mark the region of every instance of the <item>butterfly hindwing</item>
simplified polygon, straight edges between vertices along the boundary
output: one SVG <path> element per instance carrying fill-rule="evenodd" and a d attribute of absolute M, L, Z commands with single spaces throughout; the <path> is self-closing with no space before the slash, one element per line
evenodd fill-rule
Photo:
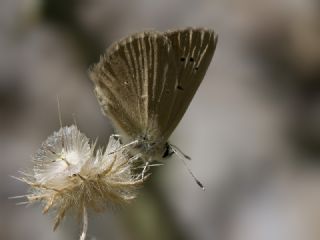
<path fill-rule="evenodd" d="M 214 53 L 217 41 L 217 35 L 211 30 L 199 28 L 200 29 L 186 28 L 187 29 L 169 31 L 165 33 L 170 41 L 175 53 L 175 60 L 177 67 L 177 76 L 178 82 L 175 91 L 175 99 L 170 120 L 171 125 L 167 130 L 167 135 L 170 135 L 180 121 L 188 107 L 193 97 L 204 77 Z"/>

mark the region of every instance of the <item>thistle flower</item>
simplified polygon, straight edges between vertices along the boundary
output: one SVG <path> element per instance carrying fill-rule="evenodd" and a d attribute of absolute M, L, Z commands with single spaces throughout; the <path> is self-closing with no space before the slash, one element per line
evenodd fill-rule
<path fill-rule="evenodd" d="M 98 213 L 109 207 L 113 208 L 121 206 L 128 203 L 136 197 L 136 191 L 143 181 L 140 176 L 133 173 L 130 158 L 121 147 L 120 141 L 114 134 L 110 137 L 108 145 L 104 153 L 100 148 L 94 153 L 95 144 L 90 145 L 88 138 L 78 130 L 76 126 L 71 126 L 62 128 L 47 139 L 38 151 L 33 158 L 35 164 L 31 173 L 23 173 L 23 176 L 18 179 L 30 185 L 30 189 L 31 193 L 26 195 L 29 204 L 38 201 L 44 203 L 43 213 L 47 213 L 51 209 L 57 212 L 54 226 L 54 230 L 58 227 L 61 221 L 69 209 L 83 218 L 83 231 L 80 239 L 85 239 L 87 227 L 87 209 L 92 209 Z"/>

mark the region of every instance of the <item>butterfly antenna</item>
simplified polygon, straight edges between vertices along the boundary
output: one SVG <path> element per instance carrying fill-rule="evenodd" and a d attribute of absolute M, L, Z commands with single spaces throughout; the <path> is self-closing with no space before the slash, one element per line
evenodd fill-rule
<path fill-rule="evenodd" d="M 191 160 L 190 159 L 192 158 L 184 158 L 185 154 L 184 154 L 177 148 L 173 145 L 170 145 L 172 149 L 172 150 L 178 157 L 186 168 L 189 173 L 197 184 L 198 186 L 202 188 L 202 190 L 205 190 L 205 187 L 204 186 L 197 178 L 193 173 L 184 160 L 185 159 Z M 183 157 L 180 156 L 182 155 Z"/>
<path fill-rule="evenodd" d="M 191 157 L 183 153 L 182 150 L 180 150 L 177 146 L 170 143 L 171 144 L 169 144 L 171 148 L 174 152 L 176 155 L 182 155 L 183 157 L 184 158 L 188 160 L 191 160 Z"/>

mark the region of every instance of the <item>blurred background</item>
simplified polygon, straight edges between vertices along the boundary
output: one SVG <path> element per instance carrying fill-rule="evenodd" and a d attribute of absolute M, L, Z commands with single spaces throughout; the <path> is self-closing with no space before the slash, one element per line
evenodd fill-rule
<path fill-rule="evenodd" d="M 164 30 L 189 26 L 213 28 L 220 35 L 215 55 L 205 78 L 182 121 L 171 137 L 171 141 L 194 159 L 188 165 L 207 188 L 205 193 L 197 186 L 179 161 L 173 158 L 165 166 L 155 169 L 154 175 L 134 203 L 122 211 L 99 214 L 90 213 L 88 239 L 154 240 L 258 240 L 320 240 L 320 5 L 318 0 L 272 0 L 264 1 L 242 0 L 206 0 L 202 1 L 170 0 L 154 1 L 140 0 L 132 1 L 110 0 L 1 0 L 0 5 L 0 227 L 0 239 L 21 240 L 64 239 L 77 239 L 81 228 L 76 218 L 68 217 L 56 232 L 52 232 L 52 216 L 42 216 L 39 204 L 30 207 L 16 206 L 16 201 L 7 198 L 26 193 L 27 186 L 11 178 L 18 175 L 18 171 L 31 167 L 31 156 L 45 139 L 60 127 L 57 106 L 57 95 L 60 99 L 63 124 L 70 125 L 76 120 L 80 130 L 93 139 L 99 137 L 99 145 L 104 146 L 113 131 L 109 120 L 103 117 L 93 92 L 93 86 L 87 75 L 87 69 L 112 42 L 131 33 L 147 29 Z"/>

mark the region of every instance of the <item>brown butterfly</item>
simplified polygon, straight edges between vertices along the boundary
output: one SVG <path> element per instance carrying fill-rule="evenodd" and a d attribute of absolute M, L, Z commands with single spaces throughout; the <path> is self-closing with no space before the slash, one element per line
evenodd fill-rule
<path fill-rule="evenodd" d="M 200 28 L 188 28 L 184 29 L 163 32 L 151 31 L 146 31 L 134 34 L 114 43 L 90 70 L 90 76 L 95 85 L 95 92 L 104 113 L 110 118 L 124 145 L 130 147 L 147 164 L 154 160 L 159 160 L 179 151 L 174 145 L 167 143 L 169 137 L 185 113 L 207 70 L 215 50 L 217 42 L 217 35 L 211 30 Z"/>

